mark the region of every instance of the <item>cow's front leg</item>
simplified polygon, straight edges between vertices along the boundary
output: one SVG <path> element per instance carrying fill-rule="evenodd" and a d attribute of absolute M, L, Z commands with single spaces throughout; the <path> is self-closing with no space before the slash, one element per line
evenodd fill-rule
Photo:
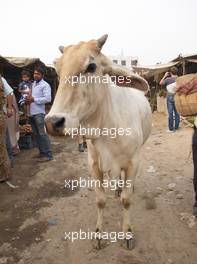
<path fill-rule="evenodd" d="M 103 225 L 103 211 L 106 203 L 106 199 L 104 189 L 102 183 L 103 185 L 103 174 L 100 170 L 97 162 L 94 162 L 92 168 L 92 172 L 93 176 L 96 181 L 95 185 L 96 185 L 95 189 L 96 195 L 97 213 L 96 234 L 97 232 L 98 236 L 97 234 L 98 247 L 100 250 L 101 246 L 101 236 Z"/>
<path fill-rule="evenodd" d="M 121 201 L 123 205 L 123 222 L 122 229 L 125 235 L 126 242 L 128 250 L 129 249 L 133 249 L 135 240 L 134 241 L 134 236 L 131 225 L 130 213 L 131 203 L 131 199 L 133 191 L 133 188 L 138 167 L 138 164 L 139 163 L 130 161 L 126 170 L 125 171 L 125 175 L 124 186 L 123 190 L 121 194 Z"/>

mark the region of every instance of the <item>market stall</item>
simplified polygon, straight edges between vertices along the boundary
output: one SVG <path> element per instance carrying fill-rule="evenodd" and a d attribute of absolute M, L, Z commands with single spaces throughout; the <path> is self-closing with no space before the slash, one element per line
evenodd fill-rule
<path fill-rule="evenodd" d="M 57 74 L 53 66 L 46 65 L 38 58 L 13 57 L 6 57 L 0 56 L 0 72 L 5 78 L 10 85 L 14 90 L 15 97 L 17 102 L 19 101 L 20 95 L 18 91 L 18 86 L 21 81 L 21 74 L 22 70 L 28 70 L 33 76 L 33 71 L 37 66 L 41 66 L 45 68 L 45 75 L 44 79 L 49 83 L 51 87 L 51 91 L 52 101 L 53 102 L 56 92 L 58 85 L 58 81 Z M 20 133 L 19 144 L 21 148 L 31 148 L 34 144 L 33 136 L 31 127 L 29 124 L 27 115 L 20 109 L 19 114 L 19 121 Z M 46 112 L 51 108 L 51 103 L 46 105 Z"/>
<path fill-rule="evenodd" d="M 166 113 L 165 87 L 159 85 L 159 83 L 165 73 L 166 72 L 170 70 L 173 66 L 177 67 L 179 76 L 192 73 L 196 73 L 197 71 L 197 54 L 185 55 L 184 56 L 180 54 L 178 57 L 169 62 L 164 64 L 160 63 L 150 66 L 133 66 L 133 70 L 135 71 L 142 76 L 148 81 L 150 88 L 149 96 L 151 105 L 153 111 L 156 110 L 159 112 L 163 112 Z"/>

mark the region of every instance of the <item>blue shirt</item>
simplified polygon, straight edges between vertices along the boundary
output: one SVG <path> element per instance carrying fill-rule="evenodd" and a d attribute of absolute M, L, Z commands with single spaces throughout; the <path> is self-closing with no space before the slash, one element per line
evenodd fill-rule
<path fill-rule="evenodd" d="M 34 81 L 32 85 L 32 95 L 34 98 L 34 103 L 33 101 L 30 105 L 30 115 L 33 116 L 31 115 L 41 114 L 41 113 L 45 114 L 45 104 L 51 102 L 51 88 L 49 84 L 45 81 L 43 79 L 38 82 Z"/>

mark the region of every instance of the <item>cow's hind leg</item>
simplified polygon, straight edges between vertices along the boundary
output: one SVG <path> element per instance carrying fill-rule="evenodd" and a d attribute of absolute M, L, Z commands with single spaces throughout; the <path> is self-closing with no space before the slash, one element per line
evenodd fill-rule
<path fill-rule="evenodd" d="M 125 182 L 123 190 L 121 194 L 121 201 L 123 205 L 123 223 L 122 228 L 125 235 L 126 243 L 128 249 L 133 249 L 135 241 L 134 239 L 134 235 L 132 231 L 130 215 L 131 199 L 132 196 L 134 183 L 138 168 L 138 162 L 136 161 L 130 161 L 126 170 L 125 171 Z"/>

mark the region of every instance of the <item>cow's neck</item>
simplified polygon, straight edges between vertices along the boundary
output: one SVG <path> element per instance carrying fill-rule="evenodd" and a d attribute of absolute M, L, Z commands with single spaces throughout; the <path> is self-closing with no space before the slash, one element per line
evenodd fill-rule
<path fill-rule="evenodd" d="M 98 102 L 97 108 L 95 110 L 92 114 L 88 116 L 84 116 L 84 117 L 81 121 L 81 125 L 84 127 L 89 128 L 87 127 L 94 128 L 100 128 L 100 129 L 104 128 L 108 128 L 115 127 L 116 125 L 116 120 L 114 111 L 114 107 L 112 98 L 110 90 L 110 85 L 112 84 L 108 83 L 105 87 L 102 87 L 104 94 L 102 100 Z M 100 96 L 101 89 L 96 89 L 96 98 Z"/>

